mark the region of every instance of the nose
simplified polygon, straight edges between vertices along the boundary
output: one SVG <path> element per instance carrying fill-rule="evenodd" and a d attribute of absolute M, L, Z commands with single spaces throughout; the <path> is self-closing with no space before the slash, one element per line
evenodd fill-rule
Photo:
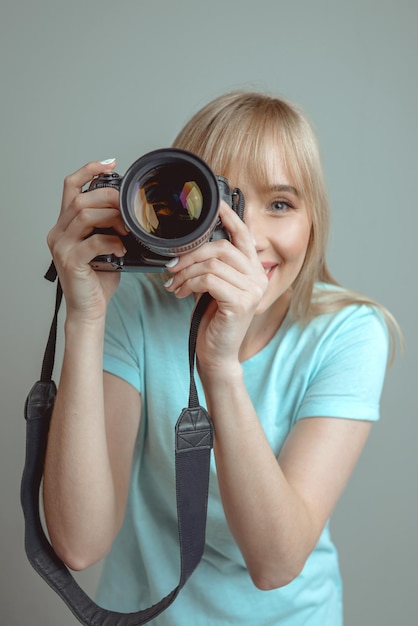
<path fill-rule="evenodd" d="M 265 225 L 259 210 L 252 204 L 246 204 L 244 211 L 244 221 L 250 233 L 257 252 L 260 252 L 266 248 L 268 244 L 267 234 L 265 230 Z"/>

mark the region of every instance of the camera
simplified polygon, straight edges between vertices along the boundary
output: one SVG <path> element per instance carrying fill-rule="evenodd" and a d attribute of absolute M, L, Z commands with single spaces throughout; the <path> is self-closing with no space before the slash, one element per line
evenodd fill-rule
<path fill-rule="evenodd" d="M 113 254 L 97 256 L 90 262 L 95 271 L 161 272 L 166 270 L 165 265 L 172 258 L 194 249 L 206 242 L 229 237 L 218 216 L 219 203 L 222 198 L 243 219 L 244 200 L 242 192 L 238 188 L 231 190 L 227 179 L 214 174 L 209 166 L 199 157 L 185 150 L 172 148 L 155 150 L 144 155 L 131 165 L 123 177 L 115 172 L 99 175 L 92 180 L 87 191 L 104 187 L 110 187 L 120 190 L 119 204 L 122 217 L 130 234 L 121 237 L 127 251 L 124 256 L 118 257 Z M 91 233 L 115 234 L 114 229 L 96 229 Z"/>

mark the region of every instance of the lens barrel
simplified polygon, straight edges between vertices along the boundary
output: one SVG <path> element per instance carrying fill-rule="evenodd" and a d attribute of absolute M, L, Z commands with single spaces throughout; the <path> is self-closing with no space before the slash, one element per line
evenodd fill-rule
<path fill-rule="evenodd" d="M 217 178 L 207 164 L 201 159 L 188 151 L 170 148 L 157 150 L 147 153 L 132 164 L 123 177 L 120 186 L 120 207 L 123 219 L 134 237 L 147 248 L 157 254 L 172 256 L 194 249 L 209 239 L 217 223 L 220 194 Z"/>

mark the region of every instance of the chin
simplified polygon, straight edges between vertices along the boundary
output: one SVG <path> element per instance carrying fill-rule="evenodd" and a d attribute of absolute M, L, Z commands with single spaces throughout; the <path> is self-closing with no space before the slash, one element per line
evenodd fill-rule
<path fill-rule="evenodd" d="M 269 290 L 267 290 L 256 309 L 254 316 L 258 316 L 264 314 L 270 310 L 276 310 L 278 317 L 282 317 L 286 314 L 290 304 L 291 296 L 291 290 L 287 288 L 275 293 L 269 293 Z"/>
<path fill-rule="evenodd" d="M 278 300 L 279 299 L 272 300 L 272 299 L 265 296 L 264 296 L 258 305 L 254 314 L 254 316 L 257 316 L 262 315 L 268 311 Z"/>

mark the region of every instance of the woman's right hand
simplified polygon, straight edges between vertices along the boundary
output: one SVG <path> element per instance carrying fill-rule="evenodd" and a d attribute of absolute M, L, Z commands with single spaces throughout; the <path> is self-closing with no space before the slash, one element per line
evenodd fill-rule
<path fill-rule="evenodd" d="M 115 159 L 103 162 L 95 161 L 89 163 L 65 178 L 60 215 L 56 224 L 48 234 L 47 240 L 66 300 L 67 316 L 76 317 L 86 321 L 92 321 L 104 318 L 108 302 L 116 289 L 119 281 L 119 272 L 97 272 L 91 268 L 90 262 L 95 256 L 112 253 L 122 257 L 126 251 L 120 238 L 116 235 L 96 234 L 89 236 L 95 227 L 112 228 L 120 235 L 126 235 L 127 231 L 119 211 L 119 192 L 112 188 L 100 188 L 87 193 L 82 192 L 83 187 L 99 174 L 111 172 L 115 166 Z"/>

